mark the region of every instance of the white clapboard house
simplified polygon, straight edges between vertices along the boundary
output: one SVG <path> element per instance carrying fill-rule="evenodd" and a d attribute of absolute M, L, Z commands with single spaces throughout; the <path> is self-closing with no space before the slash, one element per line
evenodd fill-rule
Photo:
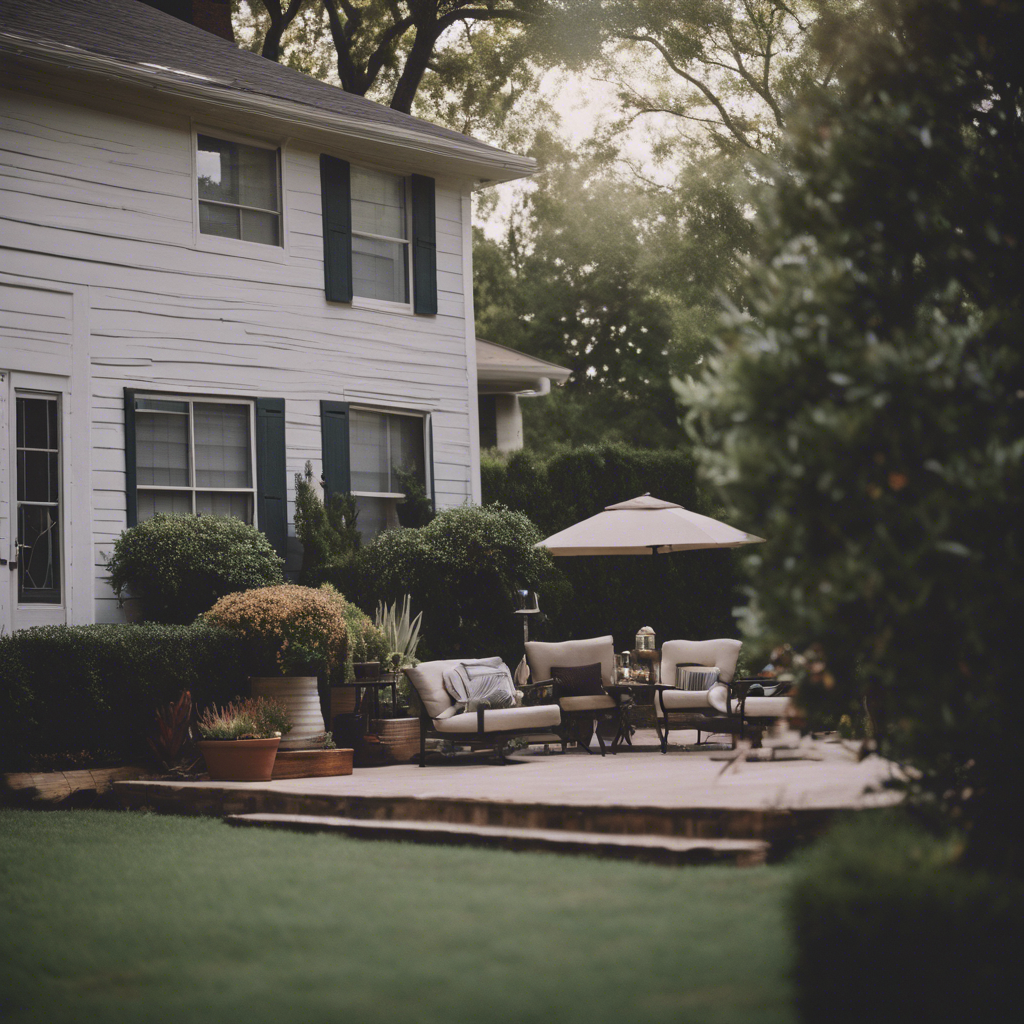
<path fill-rule="evenodd" d="M 475 188 L 532 174 L 535 163 L 318 82 L 133 0 L 0 0 L 0 625 L 10 630 L 44 623 L 117 621 L 122 616 L 105 577 L 104 561 L 121 530 L 160 511 L 235 515 L 254 523 L 294 565 L 297 552 L 290 519 L 294 475 L 310 460 L 329 488 L 356 494 L 364 536 L 393 523 L 404 479 L 417 478 L 439 508 L 480 501 L 478 391 L 485 393 L 491 442 L 516 445 L 517 395 L 542 391 L 567 371 L 482 342 L 488 377 L 479 382 L 472 296 L 471 197 Z"/>

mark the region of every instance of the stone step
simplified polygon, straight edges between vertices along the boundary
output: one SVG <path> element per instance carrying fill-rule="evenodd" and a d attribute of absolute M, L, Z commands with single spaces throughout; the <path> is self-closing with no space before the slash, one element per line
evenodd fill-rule
<path fill-rule="evenodd" d="M 251 813 L 226 815 L 225 820 L 235 826 L 265 827 L 307 832 L 337 833 L 360 838 L 448 845 L 468 845 L 509 849 L 591 855 L 604 858 L 633 860 L 670 865 L 701 865 L 713 863 L 745 867 L 764 864 L 769 845 L 759 839 L 698 839 L 651 835 L 631 835 L 546 829 L 500 827 L 417 820 L 375 820 L 323 815 Z"/>

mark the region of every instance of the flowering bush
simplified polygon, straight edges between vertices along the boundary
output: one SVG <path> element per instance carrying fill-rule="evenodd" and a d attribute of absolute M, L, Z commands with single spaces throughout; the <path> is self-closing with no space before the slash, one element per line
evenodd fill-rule
<path fill-rule="evenodd" d="M 310 668 L 330 670 L 345 662 L 348 651 L 347 630 L 344 616 L 337 603 L 326 593 L 306 587 L 288 584 L 246 591 L 221 598 L 204 616 L 208 622 L 241 635 L 252 644 L 254 654 L 265 671 L 268 664 L 285 675 L 306 674 Z"/>
<path fill-rule="evenodd" d="M 206 709 L 197 721 L 197 727 L 202 738 L 208 740 L 267 739 L 282 735 L 292 729 L 284 706 L 273 698 L 257 697 L 230 703 L 220 709 L 214 705 Z"/>
<path fill-rule="evenodd" d="M 331 584 L 325 583 L 318 589 L 334 603 L 344 617 L 347 631 L 348 647 L 348 655 L 345 661 L 342 681 L 351 682 L 354 678 L 353 663 L 358 662 L 380 662 L 383 666 L 390 653 L 390 648 L 385 634 L 374 623 L 369 616 L 355 604 L 349 601 Z"/>

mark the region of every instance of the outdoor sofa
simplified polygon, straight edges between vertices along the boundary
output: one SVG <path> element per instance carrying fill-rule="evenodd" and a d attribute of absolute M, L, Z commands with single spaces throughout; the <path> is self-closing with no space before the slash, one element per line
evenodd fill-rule
<path fill-rule="evenodd" d="M 479 748 L 493 748 L 504 764 L 504 749 L 509 739 L 516 737 L 551 733 L 558 730 L 562 719 L 557 704 L 493 709 L 480 708 L 474 711 L 457 714 L 455 704 L 444 685 L 444 674 L 460 665 L 464 659 L 425 662 L 403 671 L 420 699 L 420 767 L 426 767 L 426 739 L 431 738 L 449 740 Z"/>

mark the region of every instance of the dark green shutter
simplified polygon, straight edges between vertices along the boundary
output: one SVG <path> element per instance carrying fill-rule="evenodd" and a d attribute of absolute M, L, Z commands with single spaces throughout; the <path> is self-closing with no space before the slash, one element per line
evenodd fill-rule
<path fill-rule="evenodd" d="M 285 432 L 285 400 L 281 398 L 262 398 L 256 401 L 257 515 L 259 528 L 267 537 L 279 555 L 285 557 L 287 542 L 287 486 Z"/>
<path fill-rule="evenodd" d="M 418 314 L 437 314 L 436 232 L 435 219 L 435 182 L 433 178 L 413 174 L 411 180 L 412 192 L 413 240 L 414 312 Z"/>
<path fill-rule="evenodd" d="M 138 518 L 137 491 L 137 468 L 135 402 L 136 390 L 124 388 L 125 462 L 125 478 L 127 526 L 131 527 L 137 524 Z"/>
<path fill-rule="evenodd" d="M 350 492 L 349 419 L 349 404 L 333 401 L 320 401 L 323 472 L 326 496 L 338 493 L 343 494 Z"/>
<path fill-rule="evenodd" d="M 352 269 L 351 202 L 350 167 L 348 162 L 321 153 L 320 159 L 325 288 L 327 301 L 351 302 L 353 294 Z"/>

